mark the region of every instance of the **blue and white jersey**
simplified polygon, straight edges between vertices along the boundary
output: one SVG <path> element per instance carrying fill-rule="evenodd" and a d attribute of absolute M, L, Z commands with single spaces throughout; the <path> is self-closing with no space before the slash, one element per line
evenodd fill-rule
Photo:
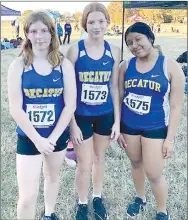
<path fill-rule="evenodd" d="M 23 104 L 23 109 L 27 114 L 34 127 L 40 135 L 44 137 L 48 137 L 51 133 L 56 125 L 59 118 L 64 107 L 63 93 L 64 89 L 62 67 L 53 68 L 50 74 L 45 76 L 38 74 L 35 70 L 33 65 L 31 65 L 31 69 L 23 71 L 22 78 L 22 82 Z M 26 134 L 21 130 L 19 125 L 16 130 L 18 134 L 22 136 L 26 136 Z"/>
<path fill-rule="evenodd" d="M 122 108 L 121 121 L 128 126 L 135 129 L 144 130 L 151 130 L 160 128 L 168 126 L 170 109 L 169 101 L 170 85 L 167 72 L 167 65 L 166 58 L 160 54 L 153 69 L 143 74 L 137 71 L 136 66 L 136 57 L 133 57 L 130 61 L 124 77 L 124 87 L 125 91 L 124 96 L 124 100 L 122 104 Z"/>
<path fill-rule="evenodd" d="M 77 85 L 77 108 L 75 114 L 85 116 L 97 116 L 107 114 L 113 112 L 113 105 L 112 98 L 110 90 L 111 78 L 113 70 L 114 61 L 109 44 L 105 40 L 104 43 L 105 48 L 103 56 L 99 60 L 95 60 L 89 57 L 85 48 L 84 39 L 78 42 L 79 51 L 78 58 L 75 64 L 76 79 Z"/>

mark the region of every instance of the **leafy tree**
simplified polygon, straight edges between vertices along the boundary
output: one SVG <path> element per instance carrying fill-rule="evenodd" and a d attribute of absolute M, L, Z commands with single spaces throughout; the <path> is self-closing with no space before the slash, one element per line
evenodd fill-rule
<path fill-rule="evenodd" d="M 25 17 L 32 12 L 34 11 L 32 10 L 25 10 L 24 12 L 23 10 L 22 17 Z"/>
<path fill-rule="evenodd" d="M 75 12 L 73 15 L 74 18 L 76 22 L 79 22 L 81 18 L 82 14 L 81 12 Z"/>

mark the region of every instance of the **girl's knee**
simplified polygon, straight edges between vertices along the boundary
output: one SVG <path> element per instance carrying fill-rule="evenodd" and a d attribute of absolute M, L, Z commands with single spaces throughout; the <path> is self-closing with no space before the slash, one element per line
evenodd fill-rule
<path fill-rule="evenodd" d="M 37 199 L 38 192 L 35 192 L 31 193 L 26 193 L 26 195 L 19 195 L 19 199 L 18 202 L 19 206 L 23 208 L 23 209 L 27 209 L 28 207 L 35 206 Z"/>
<path fill-rule="evenodd" d="M 140 159 L 138 160 L 131 160 L 131 165 L 133 169 L 138 169 L 142 168 L 143 164 L 142 165 L 142 160 Z"/>
<path fill-rule="evenodd" d="M 58 172 L 59 173 L 54 173 L 56 172 L 49 174 L 48 172 L 48 174 L 44 172 L 44 177 L 45 181 L 52 183 L 55 183 L 59 181 L 60 179 L 60 173 Z"/>
<path fill-rule="evenodd" d="M 145 171 L 145 173 L 150 183 L 154 184 L 158 184 L 161 180 L 162 176 L 163 178 L 162 173 L 160 174 L 156 174 L 151 172 Z"/>
<path fill-rule="evenodd" d="M 83 174 L 84 173 L 91 173 L 93 163 L 83 163 L 78 161 L 77 165 L 77 169 L 79 172 Z"/>
<path fill-rule="evenodd" d="M 105 158 L 105 156 L 103 155 L 100 156 L 98 155 L 99 156 L 95 155 L 94 159 L 93 163 L 94 161 L 94 164 L 104 164 Z"/>

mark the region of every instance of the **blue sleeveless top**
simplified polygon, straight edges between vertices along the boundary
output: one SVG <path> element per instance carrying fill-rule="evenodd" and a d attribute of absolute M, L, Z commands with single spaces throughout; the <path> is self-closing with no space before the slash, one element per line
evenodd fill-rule
<path fill-rule="evenodd" d="M 78 58 L 75 64 L 76 79 L 77 87 L 77 108 L 75 114 L 85 116 L 97 116 L 107 114 L 113 112 L 113 104 L 111 95 L 110 91 L 111 77 L 113 69 L 114 61 L 109 44 L 105 40 L 104 43 L 105 48 L 103 56 L 99 60 L 95 60 L 89 57 L 85 48 L 84 39 L 78 42 L 79 51 Z"/>
<path fill-rule="evenodd" d="M 58 70 L 53 68 L 51 73 L 45 76 L 38 74 L 35 70 L 33 65 L 31 65 L 32 69 L 28 71 L 24 70 L 22 76 L 22 82 L 23 104 L 23 109 L 27 114 L 30 120 L 37 131 L 40 135 L 44 137 L 48 137 L 51 133 L 56 125 L 62 111 L 64 107 L 63 92 L 64 87 L 63 78 L 62 68 L 63 67 L 59 66 Z M 23 136 L 27 136 L 18 126 L 16 130 L 19 135 Z"/>
<path fill-rule="evenodd" d="M 150 130 L 157 129 L 168 126 L 170 107 L 169 102 L 170 84 L 168 79 L 166 58 L 160 54 L 153 69 L 143 74 L 137 71 L 136 66 L 136 57 L 132 58 L 130 61 L 124 77 L 124 85 L 125 91 L 124 96 L 124 100 L 122 104 L 122 108 L 121 121 L 126 125 L 130 127 L 135 129 L 146 130 Z"/>

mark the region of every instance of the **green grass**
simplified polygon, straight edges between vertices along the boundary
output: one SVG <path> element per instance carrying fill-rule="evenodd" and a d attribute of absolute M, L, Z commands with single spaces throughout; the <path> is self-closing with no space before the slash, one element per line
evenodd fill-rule
<path fill-rule="evenodd" d="M 2 133 L 1 140 L 1 157 L 2 161 L 1 166 L 1 220 L 11 220 L 16 219 L 16 206 L 18 195 L 18 188 L 17 188 L 15 160 L 16 156 L 16 142 L 15 123 L 9 115 L 7 93 L 7 71 L 9 65 L 18 54 L 21 49 L 10 50 L 2 51 L 1 72 L 1 129 Z M 135 192 L 131 175 L 130 163 L 125 153 L 119 148 L 117 144 L 112 144 L 106 155 L 106 168 L 104 186 L 104 196 L 106 201 L 106 205 L 110 215 L 110 220 L 121 220 L 128 219 L 125 215 L 125 211 L 128 204 L 133 198 L 135 194 Z M 169 192 L 168 207 L 172 220 L 186 220 L 187 204 L 187 133 L 187 126 L 187 98 L 185 96 L 180 125 L 178 129 L 175 146 L 175 152 L 172 158 L 168 160 L 168 164 L 164 171 L 169 185 Z M 56 207 L 57 213 L 66 220 L 74 220 L 75 203 L 76 195 L 74 179 L 74 174 L 75 170 L 64 164 L 61 174 L 61 186 Z M 186 38 L 161 37 L 157 37 L 157 44 L 160 44 L 165 54 L 174 59 L 180 54 L 186 50 Z M 147 188 L 147 192 L 148 204 L 147 211 L 141 216 L 135 219 L 146 220 L 150 220 L 154 219 L 155 213 L 155 202 L 150 187 L 146 180 Z M 39 193 L 37 209 L 37 217 L 43 208 L 44 201 L 43 196 L 43 178 L 41 177 L 40 193 Z M 114 44 L 120 46 L 121 43 L 120 38 L 116 40 L 109 40 Z M 124 57 L 127 58 L 131 56 L 131 55 L 125 48 Z M 68 46 L 66 45 L 66 46 L 60 48 L 65 54 Z"/>

